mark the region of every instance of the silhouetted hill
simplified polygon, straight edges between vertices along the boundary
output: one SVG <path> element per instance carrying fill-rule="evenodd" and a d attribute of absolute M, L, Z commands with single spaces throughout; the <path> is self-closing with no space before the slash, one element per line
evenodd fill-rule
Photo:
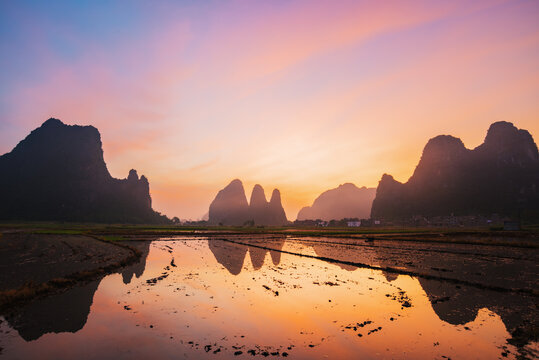
<path fill-rule="evenodd" d="M 485 215 L 497 214 L 516 217 L 519 213 L 528 218 L 537 218 L 539 214 L 539 157 L 537 147 L 529 131 L 517 129 L 513 124 L 506 122 L 498 122 L 491 125 L 483 144 L 472 150 L 466 149 L 460 139 L 450 136 L 442 135 L 429 140 L 423 151 L 422 157 L 411 178 L 404 184 L 394 180 L 390 175 L 384 174 L 379 184 L 371 212 L 372 218 L 403 219 L 414 216 Z"/>
<path fill-rule="evenodd" d="M 147 223 L 164 222 L 168 219 L 152 210 L 148 179 L 142 175 L 139 180 L 136 170 L 131 170 L 127 179 L 116 179 L 111 176 L 104 161 L 100 135 L 97 129 L 91 126 L 70 126 L 63 124 L 60 120 L 51 118 L 34 130 L 9 153 L 0 156 L 0 220 L 76 221 L 85 222 L 114 222 Z"/>
<path fill-rule="evenodd" d="M 279 189 L 274 189 L 268 206 L 268 217 L 266 222 L 261 224 L 266 225 L 281 226 L 288 223 L 284 209 L 281 202 L 281 197 Z"/>
<path fill-rule="evenodd" d="M 314 220 L 319 219 L 328 221 L 331 220 L 338 220 L 346 218 L 369 218 L 372 204 L 376 194 L 376 189 L 363 187 L 359 188 L 351 183 L 345 183 L 336 188 L 323 192 L 314 202 L 312 206 L 302 208 L 298 214 L 297 220 Z"/>
<path fill-rule="evenodd" d="M 261 224 L 267 221 L 267 214 L 268 202 L 267 202 L 264 190 L 258 183 L 253 188 L 249 204 L 249 217 L 257 224 Z"/>
<path fill-rule="evenodd" d="M 282 205 L 279 189 L 274 189 L 270 202 L 267 202 L 264 190 L 260 185 L 256 184 L 253 189 L 250 203 L 248 204 L 242 182 L 236 179 L 219 192 L 211 204 L 209 210 L 209 223 L 215 225 L 243 225 L 251 221 L 255 225 L 264 225 L 277 226 L 287 224 L 287 219 Z"/>
<path fill-rule="evenodd" d="M 242 182 L 236 179 L 219 192 L 209 207 L 209 223 L 213 224 L 234 225 L 242 225 L 247 220 L 247 216 L 249 209 Z"/>

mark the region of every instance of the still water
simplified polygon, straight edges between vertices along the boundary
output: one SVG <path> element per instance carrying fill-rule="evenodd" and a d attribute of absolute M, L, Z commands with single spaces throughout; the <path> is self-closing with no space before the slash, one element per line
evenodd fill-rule
<path fill-rule="evenodd" d="M 356 252 L 368 257 L 368 249 L 343 249 L 332 243 L 314 246 L 307 241 L 280 238 L 264 239 L 266 249 L 215 239 L 177 237 L 130 243 L 145 254 L 141 262 L 102 279 L 32 303 L 15 312 L 0 318 L 0 357 L 12 359 L 179 359 L 221 359 L 258 357 L 302 359 L 481 359 L 516 358 L 520 352 L 529 357 L 537 356 L 537 342 L 511 345 L 512 331 L 536 311 L 536 298 L 500 292 L 434 279 L 426 279 L 323 261 L 319 259 L 299 256 L 287 252 L 312 256 L 326 256 L 340 254 L 348 259 Z"/>

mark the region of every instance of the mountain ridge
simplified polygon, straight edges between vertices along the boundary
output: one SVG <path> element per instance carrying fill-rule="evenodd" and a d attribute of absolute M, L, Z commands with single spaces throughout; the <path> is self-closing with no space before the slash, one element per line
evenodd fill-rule
<path fill-rule="evenodd" d="M 316 220 L 318 219 L 327 221 L 332 220 L 340 220 L 346 218 L 369 218 L 372 204 L 375 196 L 376 188 L 358 187 L 351 183 L 344 183 L 335 188 L 327 190 L 322 193 L 314 200 L 313 205 L 302 208 L 298 213 L 297 220 Z"/>
<path fill-rule="evenodd" d="M 529 131 L 516 128 L 512 123 L 503 121 L 491 124 L 483 143 L 473 149 L 467 149 L 460 139 L 447 135 L 437 136 L 429 140 L 424 148 L 421 158 L 412 175 L 406 183 L 397 182 L 391 175 L 384 174 L 379 183 L 371 213 L 372 218 L 401 219 L 417 216 L 463 216 L 496 214 L 519 218 L 523 211 L 529 216 L 536 217 L 539 210 L 539 157 L 537 147 Z"/>
<path fill-rule="evenodd" d="M 242 182 L 238 179 L 234 179 L 224 188 L 220 190 L 210 205 L 208 222 L 213 225 L 231 225 L 240 226 L 252 222 L 252 225 L 257 225 L 280 226 L 288 223 L 285 212 L 282 206 L 280 192 L 278 189 L 274 189 L 269 202 L 266 199 L 264 190 L 261 185 L 257 184 L 253 187 L 249 204 L 247 200 Z"/>
<path fill-rule="evenodd" d="M 98 130 L 92 126 L 67 125 L 58 119 L 50 118 L 17 144 L 12 151 L 0 156 L 0 196 L 3 200 L 0 204 L 0 219 L 7 220 L 58 221 L 153 223 L 167 222 L 166 218 L 152 210 L 148 179 L 144 176 L 139 177 L 136 170 L 131 170 L 126 179 L 116 179 L 111 176 L 104 161 L 101 138 Z"/>

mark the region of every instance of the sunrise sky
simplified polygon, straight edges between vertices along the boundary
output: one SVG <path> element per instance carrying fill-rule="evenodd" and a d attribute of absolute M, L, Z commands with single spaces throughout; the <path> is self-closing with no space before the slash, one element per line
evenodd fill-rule
<path fill-rule="evenodd" d="M 236 177 L 243 180 L 249 198 L 253 184 L 261 183 L 268 199 L 274 186 L 280 189 L 288 219 L 294 220 L 300 207 L 311 204 L 318 193 L 346 182 L 375 187 L 384 172 L 403 182 L 409 178 L 428 139 L 441 133 L 460 137 L 469 149 L 481 143 L 491 122 L 505 120 L 530 131 L 536 140 L 539 133 L 539 1 L 245 1 L 63 1 L 1 1 L 0 11 L 0 155 L 7 152 L 49 117 L 56 117 L 68 124 L 92 125 L 100 129 L 107 166 L 114 177 L 125 178 L 132 167 L 149 177 L 154 208 L 171 217 L 198 219 L 203 216 L 216 193 Z"/>

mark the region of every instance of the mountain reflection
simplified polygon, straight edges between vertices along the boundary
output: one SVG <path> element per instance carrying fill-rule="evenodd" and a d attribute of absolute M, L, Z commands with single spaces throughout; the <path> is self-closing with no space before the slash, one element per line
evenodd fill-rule
<path fill-rule="evenodd" d="M 455 279 L 474 280 L 480 277 L 480 283 L 492 284 L 503 283 L 508 279 L 519 279 L 520 283 L 514 283 L 508 288 L 521 287 L 525 288 L 531 284 L 520 276 L 526 269 L 513 267 L 508 261 L 501 262 L 490 259 L 467 259 L 470 253 L 454 254 L 461 257 L 459 261 L 449 255 L 435 252 L 434 256 L 420 249 L 411 248 L 407 249 L 378 246 L 350 246 L 346 244 L 340 244 L 294 239 L 292 243 L 302 245 L 307 248 L 312 248 L 317 256 L 342 261 L 397 268 L 405 271 L 438 270 L 445 272 Z M 534 312 L 529 310 L 537 307 L 536 297 L 520 292 L 490 290 L 485 288 L 441 280 L 429 279 L 418 277 L 419 283 L 425 292 L 434 311 L 440 320 L 453 325 L 461 325 L 474 321 L 480 309 L 486 308 L 499 315 L 513 338 L 508 340 L 515 345 L 524 347 L 529 341 L 537 341 L 538 320 L 533 317 Z M 285 238 L 272 239 L 251 241 L 253 245 L 268 247 L 276 250 L 270 250 L 224 241 L 208 240 L 209 247 L 218 262 L 224 266 L 231 274 L 238 275 L 241 271 L 248 251 L 254 270 L 262 269 L 266 255 L 270 251 L 274 266 L 280 263 L 280 250 L 285 246 Z M 390 271 L 381 271 L 388 282 L 396 280 L 400 274 Z M 346 271 L 353 271 L 359 268 L 349 264 L 334 263 Z M 240 239 L 244 243 L 249 243 L 249 240 Z"/>
<path fill-rule="evenodd" d="M 525 288 L 528 284 L 523 273 L 534 273 L 529 269 L 512 267 L 508 259 L 504 260 L 505 265 L 491 259 L 486 259 L 473 261 L 465 257 L 476 254 L 460 254 L 461 260 L 459 264 L 450 254 L 438 254 L 432 256 L 418 248 L 411 248 L 384 246 L 355 246 L 302 239 L 289 241 L 295 251 L 305 251 L 312 255 L 311 248 L 317 256 L 353 263 L 371 264 L 383 267 L 390 266 L 409 271 L 418 271 L 426 269 L 443 269 L 450 277 L 468 279 L 474 274 L 490 274 L 484 281 L 487 285 L 491 281 L 503 283 L 503 278 L 514 278 L 514 287 Z M 537 340 L 538 320 L 533 317 L 537 304 L 536 297 L 527 293 L 495 291 L 475 286 L 446 281 L 417 277 L 419 283 L 425 292 L 434 311 L 440 320 L 453 325 L 461 325 L 474 321 L 480 309 L 486 308 L 499 315 L 512 337 L 509 341 L 520 348 L 532 340 Z M 36 300 L 22 307 L 3 315 L 11 327 L 16 330 L 25 341 L 35 340 L 47 333 L 76 332 L 83 328 L 87 320 L 95 293 L 102 278 L 84 285 L 73 288 L 63 293 Z M 208 247 L 219 264 L 223 265 L 231 275 L 237 275 L 241 273 L 248 252 L 253 270 L 260 270 L 265 266 L 279 266 L 286 240 L 284 236 L 252 239 L 237 239 L 243 242 L 251 242 L 252 246 L 214 239 L 208 240 Z M 119 270 L 124 284 L 129 284 L 133 279 L 141 277 L 145 270 L 151 241 L 130 243 L 143 253 L 140 262 Z M 383 274 L 388 282 L 396 280 L 399 274 L 385 270 Z M 357 269 L 354 265 L 335 263 L 348 272 Z M 266 261 L 268 252 L 272 262 Z M 521 259 L 519 264 L 528 264 Z M 263 246 L 269 249 L 264 249 L 256 246 Z"/>
<path fill-rule="evenodd" d="M 512 337 L 509 342 L 517 346 L 524 346 L 530 341 L 537 341 L 538 320 L 534 316 L 534 312 L 530 310 L 537 307 L 537 300 L 535 296 L 519 293 L 494 291 L 471 286 L 456 285 L 448 282 L 418 278 L 420 284 L 426 293 L 434 311 L 441 320 L 454 325 L 462 325 L 475 320 L 480 309 L 485 308 L 499 315 Z"/>
<path fill-rule="evenodd" d="M 34 301 L 21 308 L 11 313 L 4 314 L 6 320 L 12 328 L 16 330 L 25 341 L 30 341 L 35 340 L 47 333 L 76 332 L 82 329 L 87 320 L 94 295 L 101 280 L 99 279 L 81 287 L 76 287 L 69 290 L 64 293 L 52 295 L 45 298 Z"/>
<path fill-rule="evenodd" d="M 236 275 L 240 274 L 245 261 L 246 256 L 248 251 L 252 265 L 255 270 L 260 270 L 264 264 L 264 261 L 268 252 L 270 253 L 270 256 L 274 265 L 280 264 L 281 254 L 280 250 L 283 248 L 286 238 L 284 237 L 275 237 L 271 238 L 271 243 L 273 250 L 262 249 L 262 248 L 237 244 L 221 240 L 208 240 L 208 245 L 216 260 L 228 270 L 231 274 Z"/>
<path fill-rule="evenodd" d="M 149 248 L 152 241 L 134 241 L 129 243 L 129 247 L 130 246 L 137 249 L 142 253 L 140 261 L 132 265 L 123 268 L 121 272 L 124 284 L 129 284 L 134 276 L 137 278 L 141 277 L 144 272 L 146 265 L 146 260 L 149 252 Z"/>
<path fill-rule="evenodd" d="M 82 329 L 86 323 L 95 294 L 101 281 L 105 275 L 83 286 L 77 286 L 59 294 L 55 294 L 35 300 L 6 314 L 2 314 L 11 327 L 16 330 L 25 341 L 36 340 L 46 333 L 76 332 Z M 142 255 L 139 262 L 121 269 L 118 273 L 122 275 L 124 284 L 129 284 L 134 276 L 138 278 L 143 274 L 145 267 L 151 241 L 137 241 L 129 245 L 141 251 Z"/>
<path fill-rule="evenodd" d="M 226 268 L 231 274 L 236 275 L 240 274 L 248 249 L 247 247 L 242 245 L 221 241 L 217 241 L 209 240 L 208 243 L 209 248 L 218 262 Z"/>

